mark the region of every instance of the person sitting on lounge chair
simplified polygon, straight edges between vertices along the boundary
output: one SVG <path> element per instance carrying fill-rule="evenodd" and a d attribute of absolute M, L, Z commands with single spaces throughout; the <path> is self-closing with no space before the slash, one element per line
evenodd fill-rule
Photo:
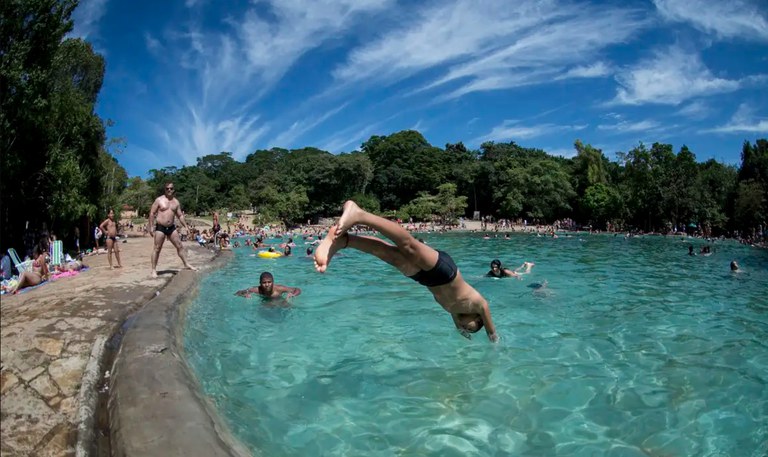
<path fill-rule="evenodd" d="M 19 289 L 38 285 L 48 279 L 49 273 L 45 255 L 46 250 L 39 243 L 34 250 L 34 260 L 32 264 L 32 269 L 21 273 L 16 286 L 8 290 L 9 293 L 17 293 Z"/>

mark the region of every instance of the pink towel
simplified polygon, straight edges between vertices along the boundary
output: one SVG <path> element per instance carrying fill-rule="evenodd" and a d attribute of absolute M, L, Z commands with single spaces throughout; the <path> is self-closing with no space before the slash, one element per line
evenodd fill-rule
<path fill-rule="evenodd" d="M 74 276 L 80 273 L 78 272 L 80 271 L 67 271 L 59 273 L 58 273 L 51 276 L 51 279 L 54 280 L 67 277 Z"/>

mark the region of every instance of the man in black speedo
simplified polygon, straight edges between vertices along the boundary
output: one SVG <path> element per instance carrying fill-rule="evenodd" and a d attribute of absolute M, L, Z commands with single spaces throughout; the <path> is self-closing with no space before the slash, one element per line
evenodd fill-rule
<path fill-rule="evenodd" d="M 364 211 L 354 201 L 347 201 L 344 205 L 344 211 L 337 224 L 331 227 L 327 235 L 315 250 L 315 265 L 318 272 L 325 272 L 333 255 L 341 249 L 353 248 L 373 255 L 396 268 L 405 275 L 428 288 L 437 302 L 450 314 L 457 329 L 466 337 L 478 331 L 484 326 L 489 339 L 494 342 L 499 339 L 492 320 L 488 302 L 477 291 L 464 280 L 455 263 L 447 253 L 436 250 L 414 238 L 411 234 L 397 223 Z M 365 225 L 378 231 L 392 241 L 394 245 L 375 237 L 352 235 L 347 232 L 355 224 Z"/>

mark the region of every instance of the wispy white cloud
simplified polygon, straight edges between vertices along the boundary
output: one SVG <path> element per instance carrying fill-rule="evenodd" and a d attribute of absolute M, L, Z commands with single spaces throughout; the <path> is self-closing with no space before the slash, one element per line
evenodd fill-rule
<path fill-rule="evenodd" d="M 412 130 L 417 131 L 423 134 L 427 131 L 427 129 L 423 124 L 422 119 L 420 119 L 408 130 Z"/>
<path fill-rule="evenodd" d="M 597 126 L 597 130 L 623 132 L 639 132 L 656 131 L 663 127 L 658 121 L 652 120 L 644 120 L 636 122 L 622 121 L 612 124 L 601 124 Z"/>
<path fill-rule="evenodd" d="M 282 132 L 267 143 L 272 147 L 292 148 L 298 146 L 296 143 L 302 136 L 344 109 L 349 103 L 346 103 L 336 108 L 325 113 L 321 116 L 314 116 L 295 122 L 286 130 Z"/>
<path fill-rule="evenodd" d="M 737 80 L 720 78 L 713 75 L 696 53 L 687 52 L 678 46 L 672 46 L 664 50 L 656 51 L 654 56 L 620 72 L 617 76 L 617 80 L 620 85 L 612 104 L 638 105 L 648 103 L 676 105 L 691 98 L 735 91 L 752 82 L 754 77 Z"/>
<path fill-rule="evenodd" d="M 259 122 L 261 116 L 255 111 L 259 101 L 304 54 L 334 39 L 372 14 L 391 4 L 395 0 L 273 0 L 251 5 L 240 17 L 224 19 L 224 26 L 210 31 L 192 20 L 183 31 L 170 31 L 165 34 L 168 46 L 150 37 L 144 39 L 149 49 L 163 47 L 175 50 L 174 54 L 162 53 L 162 60 L 172 59 L 181 72 L 176 90 L 183 103 L 176 104 L 158 121 L 157 131 L 168 137 L 167 145 L 181 148 L 186 163 L 193 162 L 196 157 L 225 150 L 239 157 L 253 150 L 256 142 L 274 127 L 275 122 Z M 278 142 L 292 142 L 326 118 L 314 122 L 298 121 L 272 140 Z"/>
<path fill-rule="evenodd" d="M 360 145 L 371 136 L 375 134 L 382 134 L 381 129 L 384 122 L 377 122 L 375 123 L 367 123 L 357 124 L 332 134 L 327 137 L 320 140 L 317 147 L 323 150 L 335 153 L 348 152 L 359 149 Z"/>
<path fill-rule="evenodd" d="M 365 15 L 377 12 L 394 3 L 394 0 L 295 0 L 289 1 L 275 0 L 270 2 L 271 15 L 266 16 L 253 9 L 247 12 L 242 22 L 237 24 L 236 31 L 246 60 L 237 62 L 238 67 L 245 65 L 250 73 L 257 74 L 264 84 L 273 84 L 306 52 L 322 45 L 328 40 L 333 39 Z"/>
<path fill-rule="evenodd" d="M 580 65 L 569 69 L 564 73 L 556 77 L 557 80 L 576 78 L 591 78 L 602 77 L 610 75 L 613 71 L 610 65 L 602 61 L 587 65 Z"/>
<path fill-rule="evenodd" d="M 149 32 L 144 32 L 144 38 L 146 47 L 150 54 L 156 57 L 160 56 L 164 50 L 163 46 L 159 40 L 151 35 Z"/>
<path fill-rule="evenodd" d="M 247 153 L 252 152 L 253 145 L 269 131 L 270 127 L 267 123 L 258 124 L 259 116 L 247 114 L 236 114 L 228 116 L 219 112 L 209 113 L 200 111 L 196 106 L 189 104 L 185 111 L 175 112 L 185 121 L 181 122 L 158 123 L 155 127 L 159 137 L 163 139 L 167 148 L 180 156 L 185 164 L 194 164 L 196 158 L 204 155 L 222 152 L 232 152 L 235 158 L 242 159 Z"/>
<path fill-rule="evenodd" d="M 391 83 L 402 80 L 428 68 L 448 67 L 436 80 L 423 86 L 422 90 L 441 86 L 453 81 L 464 81 L 463 85 L 442 98 L 455 98 L 472 92 L 495 90 L 550 81 L 558 77 L 589 77 L 604 74 L 608 67 L 597 64 L 584 66 L 583 62 L 597 56 L 609 46 L 623 42 L 647 24 L 640 11 L 635 10 L 572 4 L 551 0 L 542 2 L 530 0 L 516 2 L 514 8 L 505 0 L 478 2 L 470 0 L 459 0 L 448 4 L 439 2 L 423 10 L 401 28 L 392 30 L 377 40 L 353 51 L 346 63 L 334 71 L 334 75 L 341 83 L 360 82 Z M 581 68 L 568 75 L 573 66 Z M 466 27 L 470 24 L 483 24 L 479 27 Z"/>
<path fill-rule="evenodd" d="M 505 120 L 502 124 L 495 126 L 490 132 L 475 139 L 472 141 L 480 143 L 487 141 L 514 141 L 544 136 L 559 132 L 572 131 L 577 131 L 585 129 L 588 125 L 558 125 L 549 123 L 545 124 L 529 125 L 520 125 L 520 121 L 510 120 Z"/>
<path fill-rule="evenodd" d="M 692 119 L 699 120 L 706 118 L 712 111 L 710 107 L 702 101 L 697 100 L 686 105 L 676 112 L 676 114 L 685 117 Z"/>
<path fill-rule="evenodd" d="M 749 40 L 768 41 L 768 9 L 764 0 L 730 0 L 726 1 L 716 0 L 653 0 L 661 16 L 671 21 L 682 22 L 688 22 L 694 27 L 704 32 L 713 34 L 721 38 L 740 38 Z"/>
<path fill-rule="evenodd" d="M 721 126 L 712 129 L 706 130 L 706 132 L 723 133 L 747 133 L 764 134 L 768 133 L 768 118 L 765 117 L 761 118 L 756 115 L 753 107 L 746 103 L 742 103 L 729 121 L 729 122 Z"/>
<path fill-rule="evenodd" d="M 98 35 L 100 21 L 106 12 L 107 6 L 107 0 L 80 0 L 78 6 L 72 14 L 73 25 L 72 36 L 87 39 Z"/>

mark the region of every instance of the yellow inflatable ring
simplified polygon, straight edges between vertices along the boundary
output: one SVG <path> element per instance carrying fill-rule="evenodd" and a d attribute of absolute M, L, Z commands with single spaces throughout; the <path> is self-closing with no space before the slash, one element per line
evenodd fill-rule
<path fill-rule="evenodd" d="M 283 254 L 279 252 L 262 251 L 258 251 L 257 255 L 262 258 L 277 258 L 282 256 Z"/>

